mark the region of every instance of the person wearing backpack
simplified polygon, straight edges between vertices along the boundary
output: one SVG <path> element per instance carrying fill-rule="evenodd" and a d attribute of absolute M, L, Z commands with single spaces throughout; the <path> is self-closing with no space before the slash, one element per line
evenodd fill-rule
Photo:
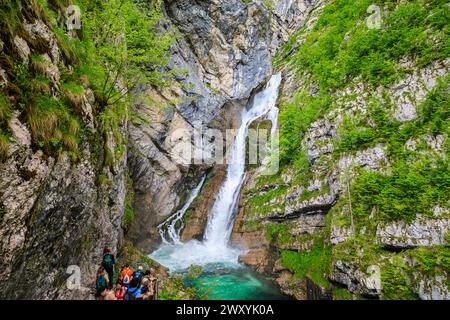
<path fill-rule="evenodd" d="M 143 267 L 141 266 L 139 266 L 137 271 L 133 272 L 132 277 L 133 281 L 134 279 L 138 279 L 137 280 L 140 286 L 141 280 L 144 274 L 143 271 Z"/>
<path fill-rule="evenodd" d="M 114 272 L 115 258 L 113 254 L 112 253 L 112 249 L 110 248 L 105 248 L 104 252 L 103 257 L 102 265 L 108 274 L 109 280 L 108 289 L 112 289 L 113 288 L 114 276 Z"/>
<path fill-rule="evenodd" d="M 107 274 L 103 266 L 100 266 L 97 272 L 96 285 L 96 297 L 100 299 L 103 297 L 103 294 L 107 288 L 109 283 L 109 279 Z"/>
<path fill-rule="evenodd" d="M 124 300 L 136 300 L 139 295 L 141 294 L 141 290 L 140 281 L 136 278 L 134 278 L 131 280 L 130 287 L 127 291 L 124 296 Z"/>
<path fill-rule="evenodd" d="M 119 277 L 121 279 L 121 283 L 124 287 L 129 288 L 131 280 L 133 276 L 133 272 L 129 265 L 125 265 L 123 269 L 121 271 Z"/>

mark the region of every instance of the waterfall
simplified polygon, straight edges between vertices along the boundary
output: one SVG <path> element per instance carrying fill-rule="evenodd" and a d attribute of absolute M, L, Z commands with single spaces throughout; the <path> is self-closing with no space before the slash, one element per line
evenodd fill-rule
<path fill-rule="evenodd" d="M 281 73 L 272 76 L 264 89 L 255 95 L 250 105 L 241 112 L 241 124 L 237 131 L 228 162 L 227 174 L 209 214 L 203 241 L 193 240 L 184 243 L 180 241 L 180 228 L 176 227 L 182 223 L 182 218 L 201 188 L 204 178 L 192 192 L 183 208 L 172 216 L 159 226 L 162 239 L 165 243 L 149 256 L 173 270 L 184 270 L 193 264 L 218 268 L 218 266 L 230 268 L 239 268 L 243 267 L 238 263 L 238 256 L 243 253 L 241 249 L 232 247 L 228 245 L 232 230 L 240 192 L 245 176 L 246 143 L 249 126 L 256 120 L 264 116 L 272 122 L 271 136 L 274 137 L 277 127 L 278 110 L 276 106 L 278 91 L 281 81 Z"/>
<path fill-rule="evenodd" d="M 237 132 L 230 159 L 232 161 L 228 164 L 227 175 L 210 213 L 205 233 L 204 241 L 207 246 L 225 247 L 228 243 L 233 227 L 235 209 L 238 201 L 241 188 L 245 175 L 246 143 L 246 139 L 249 126 L 257 119 L 265 115 L 269 115 L 273 118 L 277 118 L 278 109 L 275 107 L 278 95 L 278 89 L 281 82 L 281 74 L 277 74 L 272 76 L 265 89 L 256 94 L 249 109 L 244 109 L 241 114 L 241 124 Z M 276 129 L 276 123 L 272 124 L 272 132 L 274 133 Z"/>
<path fill-rule="evenodd" d="M 181 244 L 180 235 L 184 227 L 184 216 L 186 212 L 189 208 L 192 203 L 198 195 L 206 179 L 206 175 L 204 175 L 199 183 L 194 190 L 192 190 L 182 208 L 163 222 L 157 227 L 159 231 L 163 243 L 169 244 L 167 243 Z M 169 238 L 168 240 L 166 237 L 166 232 Z"/>

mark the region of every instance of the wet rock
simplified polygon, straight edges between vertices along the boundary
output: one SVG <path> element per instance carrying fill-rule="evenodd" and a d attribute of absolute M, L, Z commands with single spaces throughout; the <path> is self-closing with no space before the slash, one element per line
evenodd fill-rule
<path fill-rule="evenodd" d="M 191 208 L 187 215 L 186 222 L 186 227 L 182 230 L 181 239 L 184 241 L 188 241 L 192 239 L 202 240 L 208 219 L 208 214 L 214 203 L 221 186 L 226 175 L 226 170 L 224 166 L 213 168 L 215 169 L 210 175 L 202 190 L 201 196 L 194 200 L 191 206 Z"/>
<path fill-rule="evenodd" d="M 262 5 L 252 2 L 246 5 L 240 0 L 226 1 L 198 1 L 194 3 L 184 0 L 177 0 L 166 4 L 167 13 L 170 19 L 178 28 L 185 37 L 176 43 L 173 56 L 174 64 L 182 68 L 188 67 L 190 71 L 183 82 L 195 84 L 190 92 L 185 90 L 186 96 L 197 96 L 196 99 L 187 101 L 179 106 L 182 115 L 190 123 L 200 120 L 205 123 L 209 123 L 218 113 L 219 109 L 229 100 L 247 98 L 253 90 L 267 79 L 271 73 L 271 55 L 269 49 L 269 43 L 270 25 L 268 12 Z"/>
<path fill-rule="evenodd" d="M 252 249 L 250 250 L 246 253 L 240 256 L 239 257 L 239 262 L 243 263 L 249 266 L 252 266 L 256 271 L 260 272 L 264 272 L 270 269 L 270 255 L 267 249 L 263 248 L 258 248 L 260 249 Z"/>
<path fill-rule="evenodd" d="M 282 270 L 278 275 L 276 281 L 279 286 L 282 293 L 286 295 L 294 298 L 298 300 L 306 300 L 307 298 L 306 289 L 304 281 L 294 278 L 292 273 L 288 270 Z"/>

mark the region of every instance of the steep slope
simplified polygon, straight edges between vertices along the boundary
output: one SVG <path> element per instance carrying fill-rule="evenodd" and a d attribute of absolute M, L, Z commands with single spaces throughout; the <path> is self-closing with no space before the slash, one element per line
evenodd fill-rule
<path fill-rule="evenodd" d="M 126 119 L 123 105 L 103 111 L 94 83 L 88 74 L 83 74 L 80 66 L 89 66 L 75 46 L 77 35 L 73 33 L 65 33 L 52 14 L 65 9 L 64 2 L 50 1 L 45 5 L 32 1 L 1 1 L 0 73 L 2 77 L 0 87 L 2 155 L 0 167 L 0 246 L 1 262 L 0 289 L 2 298 L 52 299 L 57 298 L 88 298 L 91 293 L 91 285 L 104 247 L 109 246 L 116 252 L 121 246 L 123 239 L 122 223 L 127 189 L 125 135 Z M 81 275 L 79 290 L 67 290 L 66 279 L 79 269 Z"/>
<path fill-rule="evenodd" d="M 284 72 L 284 85 L 280 102 L 280 140 L 282 165 L 278 175 L 264 178 L 250 173 L 243 191 L 239 214 L 233 236 L 234 242 L 250 249 L 241 260 L 263 272 L 275 274 L 283 291 L 297 298 L 350 299 L 355 297 L 393 299 L 450 299 L 448 281 L 449 259 L 448 251 L 450 219 L 449 212 L 448 121 L 449 117 L 448 76 L 448 7 L 445 1 L 374 2 L 382 9 L 380 29 L 368 29 L 366 10 L 373 1 L 333 1 L 315 11 L 303 30 L 293 36 L 277 57 L 276 64 Z"/>

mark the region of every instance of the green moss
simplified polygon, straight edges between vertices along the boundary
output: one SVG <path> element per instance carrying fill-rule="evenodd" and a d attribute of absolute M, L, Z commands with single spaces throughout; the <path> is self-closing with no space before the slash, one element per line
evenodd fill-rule
<path fill-rule="evenodd" d="M 12 107 L 8 97 L 0 93 L 0 123 L 2 126 L 3 127 L 11 117 L 12 115 Z"/>
<path fill-rule="evenodd" d="M 327 94 L 322 94 L 318 96 L 311 96 L 307 91 L 300 91 L 295 94 L 293 99 L 291 102 L 287 102 L 280 106 L 280 113 L 279 117 L 280 127 L 280 162 L 283 164 L 287 164 L 300 158 L 302 150 L 300 144 L 300 143 L 311 123 L 318 119 L 329 107 L 331 103 L 331 97 Z"/>
<path fill-rule="evenodd" d="M 110 180 L 106 174 L 102 173 L 98 175 L 98 181 L 100 186 L 112 185 L 112 181 Z"/>
<path fill-rule="evenodd" d="M 381 276 L 383 291 L 382 298 L 392 300 L 416 300 L 420 297 L 412 290 L 410 283 L 409 283 L 404 269 L 408 268 L 407 267 L 405 262 L 402 257 L 395 256 L 388 265 L 387 263 L 382 271 Z"/>
<path fill-rule="evenodd" d="M 332 260 L 335 261 L 341 260 L 342 261 L 350 262 L 359 268 L 358 269 L 364 272 L 371 266 L 380 264 L 382 261 L 381 257 L 387 253 L 382 247 L 373 243 L 373 241 L 367 241 L 367 239 L 358 238 L 353 241 L 348 241 L 337 244 L 333 248 Z"/>
<path fill-rule="evenodd" d="M 2 162 L 7 159 L 9 152 L 9 145 L 10 135 L 7 133 L 3 132 L 3 129 L 0 129 L 0 161 Z"/>
<path fill-rule="evenodd" d="M 326 288 L 329 284 L 327 277 L 329 270 L 331 259 L 332 246 L 316 245 L 308 252 L 301 251 L 297 252 L 284 250 L 281 253 L 281 261 L 284 266 L 294 272 L 294 276 L 298 278 L 310 277 L 315 283 Z"/>
<path fill-rule="evenodd" d="M 263 225 L 260 221 L 244 221 L 242 226 L 242 230 L 246 232 L 250 232 L 260 230 L 262 229 Z"/>
<path fill-rule="evenodd" d="M 258 207 L 248 207 L 247 215 L 251 215 L 262 216 L 267 216 L 268 214 L 272 214 L 275 212 L 279 212 L 281 215 L 284 211 L 285 206 L 284 203 L 280 203 L 282 204 L 263 205 Z"/>
<path fill-rule="evenodd" d="M 125 223 L 125 229 L 129 228 L 134 219 L 134 210 L 132 204 L 127 201 L 126 200 L 125 207 L 124 217 Z"/>
<path fill-rule="evenodd" d="M 274 224 L 270 224 L 266 225 L 266 229 L 265 236 L 268 241 L 272 241 L 277 240 L 281 237 L 284 238 L 286 234 L 287 234 L 289 229 L 288 225 L 279 223 L 272 223 Z"/>
<path fill-rule="evenodd" d="M 354 298 L 353 294 L 348 291 L 347 289 L 343 288 L 334 288 L 333 291 L 333 299 L 336 300 L 353 300 Z"/>
<path fill-rule="evenodd" d="M 282 196 L 286 193 L 287 189 L 285 186 L 281 186 L 270 190 L 263 194 L 254 196 L 248 199 L 248 205 L 251 206 L 261 206 L 274 199 L 278 198 Z"/>

